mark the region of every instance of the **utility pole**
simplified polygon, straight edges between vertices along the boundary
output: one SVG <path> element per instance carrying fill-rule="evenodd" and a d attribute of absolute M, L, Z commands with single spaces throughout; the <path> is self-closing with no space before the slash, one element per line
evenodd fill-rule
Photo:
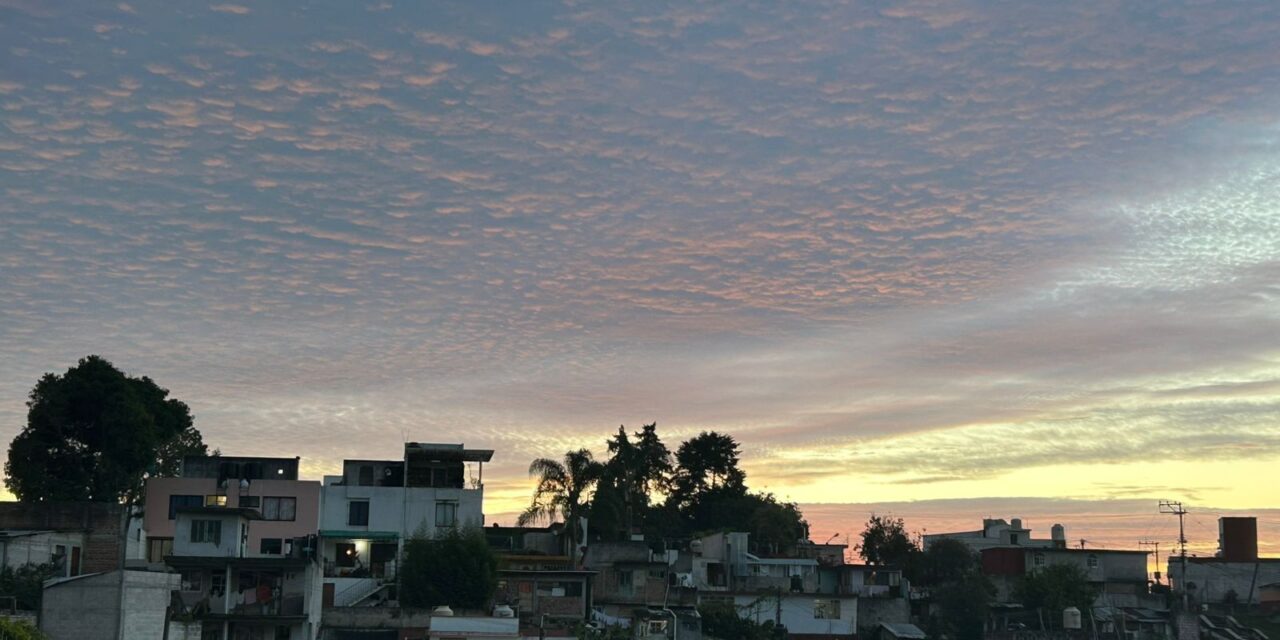
<path fill-rule="evenodd" d="M 1160 584 L 1161 570 L 1159 550 L 1160 543 L 1157 541 L 1141 540 L 1137 543 L 1141 547 L 1154 547 L 1155 565 L 1156 569 L 1154 573 L 1155 583 Z"/>
<path fill-rule="evenodd" d="M 1162 500 L 1159 504 L 1159 509 L 1161 513 L 1177 515 L 1179 519 L 1179 538 L 1180 568 L 1179 589 L 1182 593 L 1182 600 L 1184 611 L 1189 604 L 1186 581 L 1186 541 L 1184 523 L 1184 517 L 1187 513 L 1181 502 L 1175 501 Z"/>

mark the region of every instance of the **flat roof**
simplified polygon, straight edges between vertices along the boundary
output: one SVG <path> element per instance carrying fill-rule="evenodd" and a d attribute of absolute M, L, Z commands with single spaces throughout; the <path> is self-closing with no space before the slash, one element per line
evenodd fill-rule
<path fill-rule="evenodd" d="M 217 556 L 184 556 L 170 555 L 164 557 L 165 563 L 174 566 L 197 568 L 220 568 L 230 565 L 240 568 L 250 569 L 261 568 L 278 568 L 301 567 L 306 566 L 309 560 L 305 558 L 286 556 L 225 557 Z"/>
<path fill-rule="evenodd" d="M 489 462 L 494 454 L 494 450 L 478 449 L 467 449 L 461 444 L 422 443 L 410 442 L 405 444 L 405 457 L 428 457 L 434 460 Z"/>

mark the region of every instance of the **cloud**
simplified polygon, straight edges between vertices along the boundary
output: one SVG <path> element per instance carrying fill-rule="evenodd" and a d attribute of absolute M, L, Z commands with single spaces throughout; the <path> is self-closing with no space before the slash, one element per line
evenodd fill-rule
<path fill-rule="evenodd" d="M 251 424 L 263 449 L 313 460 L 316 473 L 344 454 L 383 455 L 405 434 L 499 448 L 496 481 L 519 484 L 529 457 L 594 443 L 611 425 L 659 420 L 673 440 L 709 427 L 732 431 L 743 441 L 752 473 L 771 488 L 804 491 L 856 477 L 870 490 L 927 492 L 1057 464 L 1129 464 L 1154 451 L 1180 463 L 1275 456 L 1277 241 L 1275 142 L 1280 16 L 1273 6 L 1210 7 L 1188 2 L 1140 10 L 1089 4 L 1029 8 L 907 2 L 884 10 L 859 4 L 534 6 L 496 13 L 468 4 L 324 8 L 321 32 L 298 32 L 286 7 L 253 7 L 252 21 L 191 26 L 188 15 L 165 5 L 129 3 L 108 19 L 19 5 L 0 31 L 10 49 L 2 96 L 0 306 L 0 424 L 20 425 L 26 391 L 39 375 L 96 352 L 164 382 L 191 404 L 213 443 L 238 442 Z M 211 11 L 244 15 L 250 8 L 220 3 Z"/>

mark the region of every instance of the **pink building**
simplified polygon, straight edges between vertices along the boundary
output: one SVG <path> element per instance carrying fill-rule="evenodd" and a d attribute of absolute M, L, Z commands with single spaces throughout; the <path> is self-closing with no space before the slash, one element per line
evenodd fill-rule
<path fill-rule="evenodd" d="M 184 460 L 180 478 L 151 478 L 147 483 L 144 523 L 147 540 L 147 563 L 162 564 L 166 556 L 173 555 L 177 510 L 194 507 L 215 506 L 254 509 L 262 516 L 248 525 L 248 539 L 243 552 L 248 556 L 269 556 L 286 555 L 293 539 L 316 534 L 318 530 L 321 482 L 298 480 L 299 458 L 278 458 L 211 456 L 192 456 Z"/>

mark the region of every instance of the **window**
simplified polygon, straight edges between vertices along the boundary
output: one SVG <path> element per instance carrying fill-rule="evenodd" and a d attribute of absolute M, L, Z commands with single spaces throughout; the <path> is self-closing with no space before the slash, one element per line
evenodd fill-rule
<path fill-rule="evenodd" d="M 263 538 L 260 542 L 260 553 L 264 555 L 279 555 L 282 553 L 283 547 L 282 539 L 278 538 Z"/>
<path fill-rule="evenodd" d="M 1010 534 L 1010 545 L 1019 545 L 1019 534 Z"/>
<path fill-rule="evenodd" d="M 220 545 L 221 529 L 222 521 L 214 520 L 191 520 L 190 542 L 195 543 L 211 543 L 216 545 Z"/>
<path fill-rule="evenodd" d="M 239 497 L 238 506 L 241 508 L 247 508 L 260 509 L 261 505 L 261 497 L 255 496 L 241 495 Z"/>
<path fill-rule="evenodd" d="M 150 538 L 148 541 L 148 548 L 147 561 L 150 563 L 159 563 L 163 562 L 165 556 L 172 555 L 173 543 L 173 538 Z"/>
<path fill-rule="evenodd" d="M 168 520 L 174 520 L 178 509 L 204 506 L 203 497 L 198 495 L 171 495 L 169 499 L 169 507 Z"/>
<path fill-rule="evenodd" d="M 435 506 L 436 507 L 435 524 L 438 527 L 455 527 L 457 524 L 457 512 L 458 502 L 438 501 Z"/>
<path fill-rule="evenodd" d="M 263 497 L 261 500 L 261 515 L 264 520 L 287 521 L 291 521 L 295 520 L 296 514 L 296 498 L 292 497 Z"/>
<path fill-rule="evenodd" d="M 205 497 L 204 506 L 211 507 L 223 507 L 227 506 L 227 496 L 223 495 L 207 495 Z"/>
<path fill-rule="evenodd" d="M 369 502 L 366 500 L 353 500 L 348 502 L 348 525 L 353 526 L 367 526 L 369 518 Z"/>
<path fill-rule="evenodd" d="M 1036 553 L 1034 556 L 1034 565 L 1038 567 L 1045 565 L 1045 557 L 1043 553 Z"/>
<path fill-rule="evenodd" d="M 630 591 L 633 587 L 634 581 L 633 576 L 633 572 L 629 570 L 623 570 L 618 573 L 618 585 L 620 590 L 625 591 Z"/>
<path fill-rule="evenodd" d="M 203 587 L 203 576 L 202 572 L 196 571 L 186 572 L 181 574 L 181 591 L 202 591 Z"/>
<path fill-rule="evenodd" d="M 840 608 L 841 602 L 838 600 L 824 600 L 814 600 L 814 619 L 832 619 L 830 620 L 840 619 Z"/>
<path fill-rule="evenodd" d="M 1090 554 L 1087 559 L 1087 563 L 1089 568 L 1098 568 L 1098 557 L 1094 554 Z"/>

